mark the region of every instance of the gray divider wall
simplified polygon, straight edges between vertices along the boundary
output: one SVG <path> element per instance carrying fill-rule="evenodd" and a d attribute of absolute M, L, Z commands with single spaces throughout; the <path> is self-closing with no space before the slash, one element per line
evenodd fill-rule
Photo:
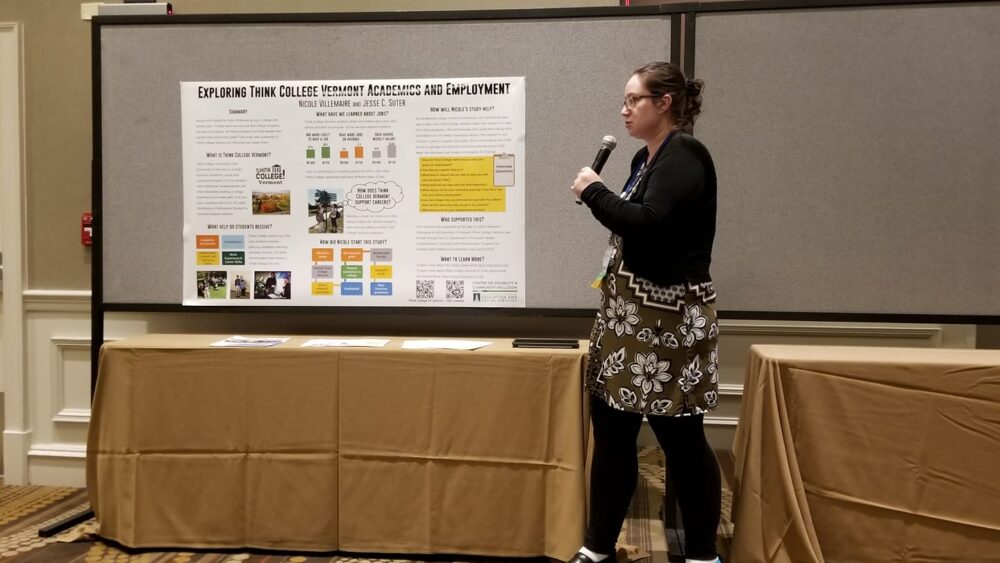
<path fill-rule="evenodd" d="M 697 16 L 695 73 L 706 82 L 704 114 L 695 133 L 712 151 L 719 171 L 719 222 L 714 271 L 719 288 L 720 308 L 744 311 L 1000 315 L 1000 95 L 1000 72 L 996 61 L 1000 48 L 1000 4 L 905 6 L 882 8 L 703 14 Z"/>
<path fill-rule="evenodd" d="M 218 80 L 373 79 L 484 76 L 525 76 L 527 93 L 526 138 L 527 213 L 526 222 L 526 306 L 536 308 L 594 308 L 599 297 L 589 286 L 605 248 L 607 234 L 584 207 L 576 206 L 568 189 L 580 167 L 590 164 L 604 135 L 614 134 L 621 143 L 605 170 L 605 179 L 616 185 L 626 181 L 630 156 L 640 145 L 626 136 L 618 110 L 629 73 L 649 60 L 669 60 L 670 17 L 631 17 L 435 22 L 362 23 L 123 25 L 101 27 L 104 244 L 104 302 L 112 304 L 180 304 L 182 287 L 182 188 L 180 82 Z"/>

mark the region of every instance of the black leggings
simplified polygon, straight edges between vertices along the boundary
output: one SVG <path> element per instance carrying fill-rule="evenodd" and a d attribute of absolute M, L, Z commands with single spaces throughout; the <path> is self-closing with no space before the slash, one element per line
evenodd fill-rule
<path fill-rule="evenodd" d="M 716 537 L 720 516 L 721 486 L 718 462 L 704 435 L 702 415 L 673 417 L 647 416 L 650 426 L 666 455 L 668 478 L 675 490 L 685 530 L 685 557 L 695 559 L 712 559 L 716 557 Z M 591 501 L 589 521 L 584 546 L 599 554 L 612 554 L 636 487 L 638 476 L 638 455 L 636 442 L 642 421 L 642 415 L 615 410 L 599 399 L 591 397 L 591 413 L 594 431 L 594 452 L 591 474 Z"/>

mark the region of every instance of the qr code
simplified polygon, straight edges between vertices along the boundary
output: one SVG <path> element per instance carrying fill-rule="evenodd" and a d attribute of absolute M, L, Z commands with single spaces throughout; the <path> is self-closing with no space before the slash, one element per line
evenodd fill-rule
<path fill-rule="evenodd" d="M 446 280 L 446 286 L 447 300 L 464 300 L 464 280 Z"/>
<path fill-rule="evenodd" d="M 416 283 L 416 297 L 419 299 L 433 299 L 435 291 L 434 280 L 418 280 Z"/>

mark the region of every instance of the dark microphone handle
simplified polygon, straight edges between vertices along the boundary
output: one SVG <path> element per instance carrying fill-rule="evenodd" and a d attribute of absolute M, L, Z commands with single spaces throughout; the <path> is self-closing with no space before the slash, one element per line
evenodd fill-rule
<path fill-rule="evenodd" d="M 602 146 L 599 150 L 591 168 L 595 173 L 600 174 L 611 153 L 611 150 Z M 575 203 L 579 205 L 583 203 L 580 199 L 576 199 Z"/>
<path fill-rule="evenodd" d="M 591 168 L 595 173 L 600 174 L 611 153 L 609 149 L 603 146 L 598 152 L 593 164 L 592 164 Z"/>

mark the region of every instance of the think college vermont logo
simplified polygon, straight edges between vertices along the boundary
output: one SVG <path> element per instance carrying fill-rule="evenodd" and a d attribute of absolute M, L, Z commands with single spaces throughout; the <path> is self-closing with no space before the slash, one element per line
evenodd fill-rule
<path fill-rule="evenodd" d="M 256 168 L 256 178 L 261 185 L 278 185 L 282 184 L 286 173 L 282 166 L 278 164 L 274 164 L 273 166 L 260 168 Z"/>

